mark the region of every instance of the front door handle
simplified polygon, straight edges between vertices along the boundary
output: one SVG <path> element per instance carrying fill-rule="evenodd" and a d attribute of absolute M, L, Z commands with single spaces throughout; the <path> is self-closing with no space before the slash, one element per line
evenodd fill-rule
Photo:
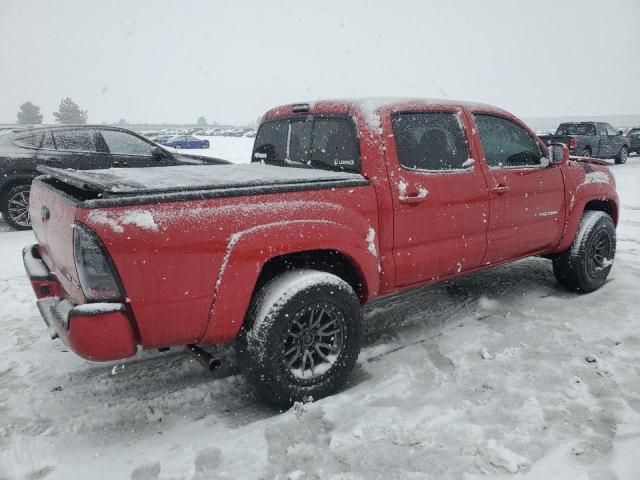
<path fill-rule="evenodd" d="M 418 204 L 422 202 L 426 199 L 427 195 L 427 190 L 422 190 L 418 192 L 413 192 L 408 194 L 399 196 L 399 202 L 405 204 Z"/>
<path fill-rule="evenodd" d="M 113 166 L 116 167 L 118 167 L 123 166 L 121 167 L 125 167 L 129 164 L 125 161 L 120 160 L 116 160 L 113 162 Z"/>
<path fill-rule="evenodd" d="M 490 192 L 498 195 L 502 195 L 510 191 L 510 187 L 506 185 L 502 184 L 498 184 L 498 185 L 494 187 Z"/>

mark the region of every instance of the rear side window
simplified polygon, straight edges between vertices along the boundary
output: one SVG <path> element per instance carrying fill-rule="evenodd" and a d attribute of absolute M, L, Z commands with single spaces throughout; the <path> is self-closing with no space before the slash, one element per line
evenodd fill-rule
<path fill-rule="evenodd" d="M 349 118 L 325 117 L 319 116 L 291 119 L 284 119 L 265 122 L 259 128 L 254 145 L 252 162 L 261 162 L 274 165 L 287 166 L 306 166 L 315 168 L 355 172 L 360 172 L 360 164 L 355 126 Z"/>
<path fill-rule="evenodd" d="M 128 155 L 151 156 L 151 145 L 139 138 L 125 132 L 110 130 L 101 130 L 100 132 L 111 154 L 120 155 Z"/>
<path fill-rule="evenodd" d="M 443 112 L 430 112 L 428 113 L 401 113 L 392 115 L 392 120 L 394 135 L 398 157 L 400 164 L 407 169 L 432 171 L 453 170 L 463 169 L 465 163 L 469 157 L 467 145 L 462 128 L 455 113 Z"/>
<path fill-rule="evenodd" d="M 491 115 L 474 114 L 474 118 L 481 139 L 485 157 L 489 167 L 494 168 L 528 167 L 541 165 L 542 153 L 538 144 L 525 129 L 508 119 Z"/>
<path fill-rule="evenodd" d="M 92 131 L 82 130 L 80 131 L 59 131 L 53 132 L 53 136 L 58 150 L 68 151 L 72 151 L 95 152 L 96 150 L 94 136 Z"/>
<path fill-rule="evenodd" d="M 40 148 L 44 134 L 38 134 L 36 135 L 32 135 L 20 138 L 15 140 L 16 145 L 24 147 L 35 148 Z"/>

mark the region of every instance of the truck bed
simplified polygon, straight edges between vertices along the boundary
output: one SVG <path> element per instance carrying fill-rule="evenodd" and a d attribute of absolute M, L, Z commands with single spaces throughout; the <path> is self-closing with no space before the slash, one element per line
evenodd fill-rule
<path fill-rule="evenodd" d="M 128 204 L 167 199 L 208 198 L 222 196 L 247 195 L 261 193 L 356 186 L 367 184 L 367 180 L 360 174 L 306 168 L 282 167 L 254 163 L 250 164 L 181 166 L 141 168 L 86 170 L 66 170 L 49 167 L 38 167 L 39 171 L 55 182 L 68 185 L 83 194 L 73 196 L 84 201 L 89 206 L 104 206 L 110 204 Z"/>

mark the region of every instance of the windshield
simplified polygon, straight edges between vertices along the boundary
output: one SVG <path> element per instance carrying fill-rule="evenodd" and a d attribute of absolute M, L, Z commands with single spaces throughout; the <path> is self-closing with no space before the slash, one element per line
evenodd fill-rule
<path fill-rule="evenodd" d="M 567 123 L 559 125 L 556 135 L 596 135 L 595 125 L 592 123 Z"/>
<path fill-rule="evenodd" d="M 309 116 L 304 118 L 280 119 L 265 122 L 259 128 L 254 145 L 252 157 L 252 162 L 257 162 L 281 166 L 294 166 L 325 169 L 341 171 L 360 172 L 360 163 L 355 126 L 350 118 L 342 117 Z"/>

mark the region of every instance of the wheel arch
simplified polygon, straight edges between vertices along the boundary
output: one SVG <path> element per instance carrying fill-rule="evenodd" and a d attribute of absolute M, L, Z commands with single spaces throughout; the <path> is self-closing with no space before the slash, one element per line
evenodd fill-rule
<path fill-rule="evenodd" d="M 593 199 L 586 202 L 586 203 L 583 209 L 581 217 L 583 216 L 585 212 L 590 210 L 595 211 L 601 211 L 607 213 L 613 220 L 615 226 L 618 222 L 618 208 L 617 204 L 613 201 L 609 199 Z"/>
<path fill-rule="evenodd" d="M 281 273 L 298 268 L 313 268 L 337 275 L 353 287 L 362 304 L 376 296 L 380 287 L 379 258 L 371 253 L 367 240 L 368 228 L 347 226 L 326 220 L 302 220 L 256 226 L 235 234 L 230 238 L 217 279 L 212 306 L 207 325 L 198 343 L 226 343 L 234 340 L 241 327 L 253 296 L 271 279 Z"/>
<path fill-rule="evenodd" d="M 30 184 L 37 175 L 23 174 L 17 174 L 6 178 L 0 185 L 0 198 L 3 198 L 6 193 L 12 188 L 19 185 L 25 185 Z"/>

